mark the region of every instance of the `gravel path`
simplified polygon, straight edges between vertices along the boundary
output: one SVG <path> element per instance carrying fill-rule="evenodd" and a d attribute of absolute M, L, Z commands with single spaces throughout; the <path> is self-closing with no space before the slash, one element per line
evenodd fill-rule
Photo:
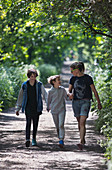
<path fill-rule="evenodd" d="M 97 117 L 91 113 L 87 121 L 87 126 L 86 144 L 83 151 L 79 151 L 76 144 L 79 142 L 79 134 L 76 121 L 73 115 L 72 107 L 71 105 L 71 101 L 67 101 L 66 109 L 67 108 L 65 124 L 65 146 L 62 150 L 58 146 L 58 140 L 56 135 L 56 131 L 54 125 L 51 114 L 46 111 L 46 107 L 44 102 L 44 108 L 43 113 L 40 117 L 40 119 L 37 136 L 38 146 L 34 147 L 31 146 L 28 148 L 25 147 L 25 117 L 23 113 L 20 113 L 20 116 L 18 117 L 15 115 L 14 108 L 8 109 L 10 110 L 3 112 L 5 113 L 0 113 L 0 170 L 20 170 L 18 169 L 25 170 L 66 170 L 105 170 L 107 169 L 102 148 L 98 144 L 98 140 L 103 137 L 95 131 L 94 122 Z M 62 70 L 62 75 L 61 73 L 63 85 L 67 88 L 68 86 L 68 81 L 71 75 L 68 68 L 69 62 L 65 62 L 65 64 Z"/>

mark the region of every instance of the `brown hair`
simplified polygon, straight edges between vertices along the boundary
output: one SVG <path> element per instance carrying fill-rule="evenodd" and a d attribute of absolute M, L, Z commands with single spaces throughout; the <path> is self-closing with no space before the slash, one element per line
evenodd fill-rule
<path fill-rule="evenodd" d="M 30 70 L 29 68 L 27 72 L 27 76 L 29 79 L 31 75 L 34 74 L 35 74 L 37 78 L 38 74 L 36 70 L 32 68 Z"/>
<path fill-rule="evenodd" d="M 54 76 L 50 76 L 47 80 L 48 80 L 48 84 L 49 82 L 51 85 L 55 85 L 53 83 L 54 80 L 55 82 L 56 78 L 60 78 L 60 75 L 52 75 Z"/>
<path fill-rule="evenodd" d="M 85 71 L 85 67 L 83 62 L 81 61 L 77 62 L 75 62 L 70 65 L 71 68 L 75 69 L 79 69 L 80 72 L 84 72 Z"/>

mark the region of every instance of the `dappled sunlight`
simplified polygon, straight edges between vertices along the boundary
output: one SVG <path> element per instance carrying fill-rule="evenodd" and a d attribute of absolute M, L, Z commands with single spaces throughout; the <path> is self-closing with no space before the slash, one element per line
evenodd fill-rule
<path fill-rule="evenodd" d="M 0 114 L 0 120 L 1 118 L 0 127 L 0 159 L 1 157 L 0 165 L 0 169 L 6 169 L 7 165 L 12 169 L 46 169 L 50 170 L 59 169 L 63 170 L 67 169 L 72 170 L 95 170 L 93 169 L 101 170 L 105 170 L 106 166 L 104 162 L 104 158 L 103 149 L 99 146 L 98 141 L 101 136 L 95 131 L 94 120 L 97 118 L 91 115 L 91 112 L 86 124 L 87 131 L 86 136 L 86 143 L 84 147 L 83 151 L 80 151 L 77 146 L 79 142 L 79 134 L 77 122 L 72 110 L 72 101 L 66 101 L 66 106 L 67 112 L 66 110 L 65 125 L 65 131 L 64 148 L 60 148 L 58 145 L 58 140 L 56 131 L 52 117 L 51 113 L 46 111 L 46 105 L 44 101 L 44 106 L 43 113 L 40 117 L 37 134 L 37 146 L 33 147 L 30 142 L 30 147 L 28 148 L 25 147 L 25 115 L 22 113 L 18 116 L 15 115 L 14 109 L 4 113 Z M 31 125 L 31 140 L 32 138 L 32 127 Z M 47 90 L 48 92 L 48 87 Z"/>

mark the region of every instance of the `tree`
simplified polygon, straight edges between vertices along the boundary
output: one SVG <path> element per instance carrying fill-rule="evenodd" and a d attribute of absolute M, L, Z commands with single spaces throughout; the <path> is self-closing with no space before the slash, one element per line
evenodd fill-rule
<path fill-rule="evenodd" d="M 80 23 L 82 26 L 83 31 L 85 34 L 88 33 L 92 33 L 95 35 L 97 34 L 102 35 L 107 37 L 112 38 L 112 13 L 111 8 L 112 10 L 112 4 L 110 0 L 66 0 L 62 1 L 58 0 L 40 0 L 39 2 L 41 3 L 44 9 L 44 10 L 48 12 L 49 20 L 50 22 L 51 20 L 53 24 L 61 18 L 62 21 L 65 16 L 68 18 L 69 18 L 69 25 L 71 21 L 74 25 L 78 23 Z"/>

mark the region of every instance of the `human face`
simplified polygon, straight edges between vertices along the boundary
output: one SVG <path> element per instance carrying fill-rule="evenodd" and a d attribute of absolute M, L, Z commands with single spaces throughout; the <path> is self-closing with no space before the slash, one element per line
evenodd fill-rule
<path fill-rule="evenodd" d="M 52 83 L 54 83 L 54 87 L 57 88 L 61 85 L 61 83 L 60 78 L 56 78 L 56 80 Z"/>
<path fill-rule="evenodd" d="M 32 73 L 29 79 L 31 80 L 29 81 L 35 81 L 36 79 L 36 74 L 34 74 Z"/>
<path fill-rule="evenodd" d="M 78 70 L 79 69 L 75 69 L 71 68 L 71 73 L 75 76 L 77 76 Z"/>
<path fill-rule="evenodd" d="M 72 68 L 71 73 L 74 73 L 72 72 L 78 69 L 73 69 Z"/>

